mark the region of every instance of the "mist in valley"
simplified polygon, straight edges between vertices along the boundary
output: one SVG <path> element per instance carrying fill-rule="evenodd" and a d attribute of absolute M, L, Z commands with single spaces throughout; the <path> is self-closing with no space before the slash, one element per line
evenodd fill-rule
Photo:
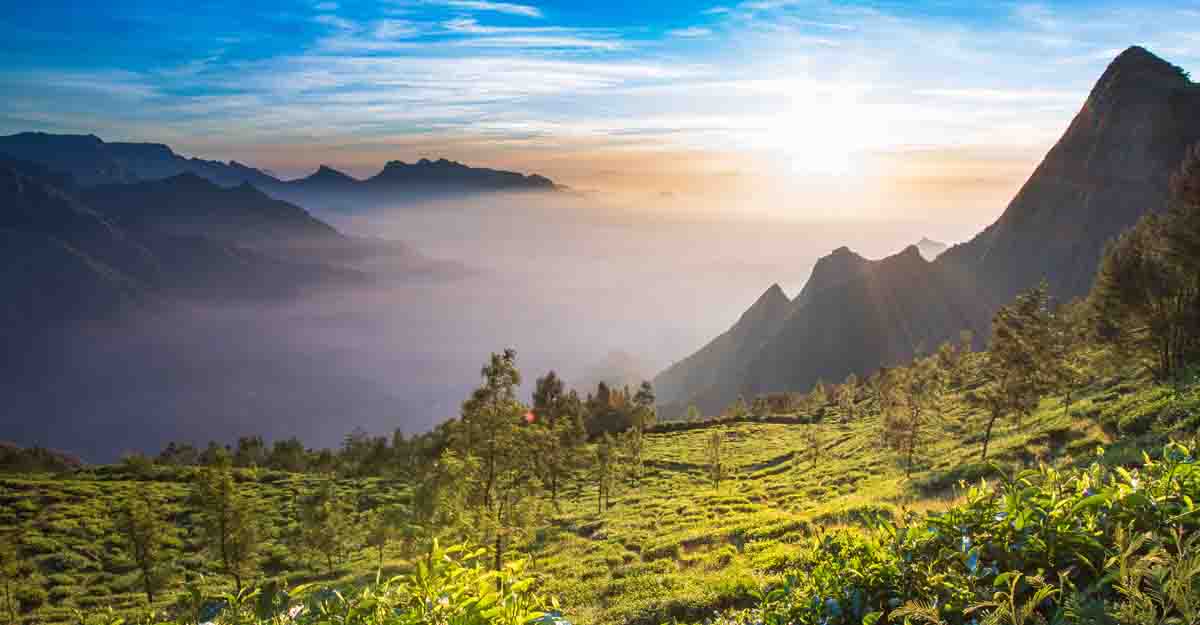
<path fill-rule="evenodd" d="M 946 236 L 919 223 L 851 220 L 804 222 L 674 210 L 674 199 L 610 198 L 560 193 L 449 199 L 350 212 L 312 211 L 347 234 L 403 241 L 424 256 L 465 266 L 452 274 L 409 275 L 385 258 L 355 264 L 371 276 L 370 286 L 330 287 L 285 301 L 183 303 L 123 320 L 61 328 L 8 353 L 2 393 L 8 405 L 2 426 L 17 443 L 64 449 L 101 462 L 131 451 L 156 452 L 169 441 L 233 443 L 239 436 L 259 434 L 269 440 L 295 436 L 314 447 L 335 446 L 356 427 L 374 434 L 421 431 L 457 414 L 459 404 L 479 381 L 479 369 L 490 352 L 516 347 L 527 394 L 536 378 L 552 368 L 583 394 L 600 379 L 648 378 L 726 329 L 768 287 L 777 281 L 793 297 L 819 257 L 844 244 L 871 258 L 894 253 L 925 236 Z"/>

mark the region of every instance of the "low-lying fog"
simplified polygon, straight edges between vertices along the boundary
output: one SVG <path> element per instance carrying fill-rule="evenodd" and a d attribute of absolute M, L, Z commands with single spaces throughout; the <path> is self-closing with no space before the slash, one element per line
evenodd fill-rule
<path fill-rule="evenodd" d="M 350 291 L 334 289 L 284 304 L 226 305 L 134 320 L 121 330 L 87 329 L 61 333 L 14 359 L 0 395 L 8 398 L 3 438 L 76 452 L 91 460 L 110 460 L 131 449 L 154 453 L 170 440 L 233 442 L 240 435 L 259 434 L 271 439 L 296 435 L 312 446 L 331 446 L 357 426 L 374 433 L 423 430 L 451 415 L 478 380 L 479 370 L 489 352 L 515 346 L 528 394 L 535 378 L 553 367 L 568 381 L 596 382 L 612 353 L 628 353 L 646 379 L 723 331 L 774 281 L 794 297 L 818 257 L 843 244 L 871 258 L 893 253 L 927 235 L 937 238 L 959 234 L 928 230 L 924 224 L 864 222 L 810 223 L 679 217 L 682 213 L 661 213 L 655 217 L 573 196 L 540 203 L 520 197 L 439 202 L 352 214 L 316 213 L 348 233 L 403 240 L 426 256 L 462 262 L 476 271 L 449 281 L 386 276 L 377 287 Z M 370 267 L 382 277 L 387 268 Z"/>

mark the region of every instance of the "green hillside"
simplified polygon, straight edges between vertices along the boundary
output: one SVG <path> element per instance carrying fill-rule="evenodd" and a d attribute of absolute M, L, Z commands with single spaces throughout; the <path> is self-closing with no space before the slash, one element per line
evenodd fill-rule
<path fill-rule="evenodd" d="M 723 609 L 753 605 L 755 592 L 782 584 L 800 562 L 811 537 L 842 528 L 861 528 L 880 520 L 898 521 L 911 513 L 940 512 L 964 500 L 963 484 L 1043 462 L 1065 468 L 1087 465 L 1103 447 L 1103 462 L 1116 466 L 1140 463 L 1141 450 L 1155 450 L 1165 439 L 1195 431 L 1200 415 L 1200 388 L 1155 385 L 1144 379 L 1113 376 L 1090 383 L 1067 413 L 1059 396 L 1047 396 L 1022 424 L 1007 423 L 995 433 L 989 464 L 979 463 L 978 423 L 986 416 L 953 394 L 945 397 L 943 414 L 918 455 L 917 468 L 906 478 L 902 459 L 882 448 L 880 415 L 866 398 L 856 407 L 864 415 L 845 424 L 831 403 L 821 423 L 807 424 L 805 414 L 771 415 L 760 422 L 749 416 L 729 424 L 692 424 L 682 431 L 646 434 L 642 477 L 622 476 L 606 512 L 597 512 L 597 489 L 586 475 L 563 488 L 562 509 L 518 539 L 519 551 L 532 557 L 528 568 L 545 594 L 557 598 L 566 616 L 575 623 L 621 623 L 698 622 Z M 189 484 L 199 469 L 127 465 L 84 470 L 62 476 L 16 476 L 0 480 L 0 531 L 17 539 L 24 559 L 17 594 L 26 622 L 69 623 L 76 608 L 86 612 L 109 607 L 129 616 L 142 614 L 146 605 L 137 570 L 112 527 L 114 510 L 135 492 L 146 492 L 175 527 L 167 556 L 178 580 L 155 604 L 163 611 L 178 603 L 187 578 L 202 572 L 207 577 L 197 585 L 215 597 L 229 586 L 206 558 Z M 298 497 L 320 487 L 325 477 L 265 470 L 239 470 L 236 476 L 267 527 L 258 580 L 276 580 L 282 588 L 313 581 L 336 587 L 352 587 L 375 579 L 377 554 L 355 535 L 332 575 L 295 543 Z M 409 485 L 391 479 L 355 478 L 336 480 L 340 495 L 353 502 L 355 518 L 364 519 L 373 509 L 410 502 Z M 406 572 L 417 553 L 398 540 L 385 548 L 385 572 Z M 1121 436 L 1117 430 L 1128 415 L 1149 412 L 1164 419 L 1143 424 L 1143 434 Z M 710 442 L 714 434 L 721 436 L 724 478 L 718 486 L 712 480 Z M 814 467 L 809 434 L 818 431 L 819 451 Z M 973 354 L 963 366 L 982 366 L 986 354 Z"/>

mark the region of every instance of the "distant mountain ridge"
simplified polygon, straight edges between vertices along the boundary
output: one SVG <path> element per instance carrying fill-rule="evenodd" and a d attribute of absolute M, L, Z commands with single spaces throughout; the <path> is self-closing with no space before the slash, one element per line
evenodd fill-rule
<path fill-rule="evenodd" d="M 548 178 L 535 174 L 527 175 L 509 171 L 471 167 L 458 162 L 444 159 L 432 160 L 423 158 L 412 164 L 396 160 L 387 162 L 379 173 L 364 180 L 357 179 L 326 165 L 320 166 L 316 172 L 304 178 L 268 185 L 265 189 L 274 196 L 317 208 L 336 210 L 361 209 L 403 201 L 407 202 L 454 196 L 501 192 L 548 192 L 564 189 Z"/>
<path fill-rule="evenodd" d="M 995 223 L 967 242 L 950 248 L 929 262 L 916 245 L 886 259 L 871 262 L 843 247 L 818 261 L 808 283 L 791 304 L 789 314 L 773 333 L 768 325 L 747 329 L 741 320 L 715 341 L 659 374 L 654 381 L 661 401 L 676 413 L 691 401 L 710 413 L 721 409 L 739 396 L 778 391 L 806 391 L 816 380 L 839 381 L 849 373 L 868 374 L 876 368 L 908 360 L 919 347 L 929 349 L 967 329 L 974 330 L 978 344 L 986 338 L 995 309 L 1045 278 L 1053 295 L 1063 301 L 1087 293 L 1105 245 L 1147 213 L 1166 208 L 1168 179 L 1190 145 L 1200 141 L 1200 88 L 1179 68 L 1138 47 L 1130 47 L 1110 63 L 1070 126 Z M 753 338 L 738 344 L 725 338 L 737 334 Z M 694 370 L 699 366 L 721 372 L 714 376 Z"/>
<path fill-rule="evenodd" d="M 427 260 L 399 242 L 347 237 L 299 207 L 267 196 L 247 183 L 227 189 L 189 172 L 153 182 L 77 187 L 70 175 L 55 173 L 38 164 L 0 157 L 0 292 L 5 294 L 0 310 L 1 330 L 19 332 L 49 327 L 64 321 L 115 320 L 134 310 L 148 310 L 179 297 L 223 302 L 285 297 L 318 287 L 350 287 L 368 284 L 373 278 L 355 267 L 355 260 L 386 257 L 393 272 L 441 276 L 455 267 Z"/>
<path fill-rule="evenodd" d="M 106 142 L 94 135 L 68 135 L 37 132 L 26 132 L 0 137 L 0 155 L 41 165 L 55 172 L 70 174 L 79 185 L 84 187 L 147 182 L 190 174 L 228 188 L 248 184 L 276 198 L 319 208 L 349 209 L 389 202 L 418 200 L 430 197 L 496 192 L 546 192 L 563 188 L 546 177 L 492 169 L 471 167 L 454 161 L 421 159 L 413 164 L 390 160 L 377 175 L 361 181 L 324 164 L 309 176 L 293 180 L 282 180 L 267 171 L 247 166 L 235 161 L 225 162 L 180 156 L 165 144 L 150 143 Z"/>

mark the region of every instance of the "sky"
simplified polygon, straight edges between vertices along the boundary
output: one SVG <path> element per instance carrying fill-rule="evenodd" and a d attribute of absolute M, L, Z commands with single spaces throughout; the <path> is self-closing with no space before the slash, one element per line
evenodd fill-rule
<path fill-rule="evenodd" d="M 347 0 L 213 1 L 141 0 L 110 3 L 52 0 L 20 4 L 8 0 L 0 15 L 0 133 L 34 130 L 93 133 L 109 140 L 157 140 L 189 155 L 250 163 L 286 177 L 305 175 L 324 162 L 361 177 L 373 174 L 386 160 L 449 157 L 472 164 L 539 172 L 577 188 L 634 191 L 668 197 L 721 197 L 728 210 L 823 218 L 955 217 L 977 225 L 994 216 L 1073 117 L 1108 61 L 1128 45 L 1140 44 L 1188 70 L 1200 62 L 1200 2 L 1018 2 L 762 0 L 516 0 Z"/>

